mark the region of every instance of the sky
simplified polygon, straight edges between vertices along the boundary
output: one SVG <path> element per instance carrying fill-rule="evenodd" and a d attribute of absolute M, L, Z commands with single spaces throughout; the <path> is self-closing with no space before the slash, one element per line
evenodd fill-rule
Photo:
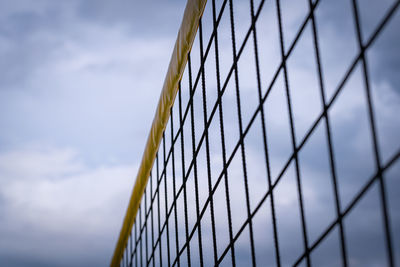
<path fill-rule="evenodd" d="M 0 0 L 0 177 L 0 266 L 108 266 L 119 232 L 168 66 L 185 5 L 185 1 L 155 2 L 88 0 L 54 1 Z M 374 173 L 375 169 L 361 65 L 359 63 L 329 112 L 341 205 L 346 208 L 354 196 Z M 382 162 L 387 163 L 400 148 L 400 80 L 398 74 L 400 70 L 400 14 L 398 10 L 366 54 L 369 70 Z M 346 0 L 335 1 L 321 0 L 316 12 L 326 97 L 330 99 L 358 50 L 350 2 Z M 299 154 L 300 171 L 310 243 L 314 242 L 336 215 L 334 205 L 324 124 L 320 123 Z M 309 24 L 287 62 L 288 80 L 291 90 L 297 144 L 301 141 L 321 110 L 319 87 L 313 50 L 312 32 Z M 376 183 L 344 221 L 350 266 L 381 266 L 386 263 L 378 187 Z M 295 170 L 292 163 L 274 191 L 283 266 L 291 265 L 302 251 Z M 292 152 L 283 76 L 281 72 L 265 103 L 266 122 L 272 176 L 274 181 Z M 264 93 L 280 61 L 279 36 L 274 3 L 267 0 L 257 24 L 262 88 Z M 260 115 L 245 139 L 251 207 L 255 207 L 267 189 Z M 249 42 L 238 63 L 243 112 L 243 126 L 248 124 L 258 102 L 253 46 Z M 274 254 L 269 199 L 254 219 L 258 263 L 274 266 Z M 385 177 L 396 260 L 400 263 L 400 232 L 399 183 L 400 165 L 397 161 L 388 171 Z M 232 201 L 233 228 L 236 232 L 243 222 L 245 213 L 241 158 L 238 152 L 228 169 L 230 188 L 235 197 Z M 287 50 L 308 10 L 307 1 L 282 1 L 284 40 Z M 360 15 L 363 38 L 367 40 L 394 1 L 362 0 L 360 4 Z M 227 155 L 231 154 L 238 137 L 234 85 L 232 78 L 223 97 Z M 336 228 L 312 255 L 313 263 L 319 266 L 338 266 L 338 232 Z M 229 19 L 225 11 L 219 35 L 221 79 L 225 80 L 232 61 Z M 213 177 L 218 176 L 222 165 L 219 134 L 219 119 L 214 119 L 210 127 L 211 164 Z M 220 254 L 228 243 L 223 190 L 217 190 L 215 197 Z M 237 44 L 241 44 L 250 23 L 248 1 L 236 1 L 235 6 Z M 215 60 L 213 47 L 205 65 L 207 95 L 210 106 L 216 99 Z M 203 128 L 201 89 L 197 90 L 194 98 L 196 138 L 197 143 Z M 247 229 L 237 242 L 238 265 L 247 265 L 249 258 Z M 204 12 L 204 36 L 208 40 L 212 28 L 210 4 Z M 204 148 L 199 157 L 199 178 L 207 179 Z M 192 65 L 194 71 L 199 69 L 198 44 L 197 38 L 193 47 Z M 182 81 L 182 95 L 185 100 L 188 94 L 187 70 Z M 209 188 L 200 187 L 200 202 L 204 203 Z M 205 242 L 211 242 L 210 229 L 205 225 L 203 230 Z M 185 136 L 190 136 L 189 121 L 184 128 Z M 205 250 L 208 259 L 212 265 L 212 251 Z M 194 189 L 193 179 L 188 179 L 188 189 Z M 194 224 L 195 213 L 193 208 L 190 224 Z M 191 157 L 185 156 L 187 167 Z M 188 201 L 194 205 L 194 195 Z"/>
<path fill-rule="evenodd" d="M 184 2 L 143 4 L 133 1 L 0 1 L 0 67 L 2 74 L 0 80 L 0 204 L 0 266 L 106 266 L 110 261 L 152 120 L 184 9 Z"/>

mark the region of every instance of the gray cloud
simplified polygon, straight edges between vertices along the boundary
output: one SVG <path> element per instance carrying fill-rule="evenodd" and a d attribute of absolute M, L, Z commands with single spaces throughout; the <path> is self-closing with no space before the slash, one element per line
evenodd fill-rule
<path fill-rule="evenodd" d="M 28 1 L 15 1 L 1 4 L 0 19 L 0 69 L 2 74 L 0 80 L 0 126 L 3 130 L 0 135 L 0 188 L 0 226 L 2 238 L 0 245 L 0 265 L 11 266 L 99 266 L 108 264 L 116 241 L 135 174 L 134 168 L 139 162 L 168 64 L 184 5 L 174 6 L 165 5 L 162 15 L 151 18 L 143 11 L 151 9 L 135 3 L 136 16 L 122 7 L 118 10 L 111 10 L 97 2 L 93 7 L 93 18 L 84 12 L 82 1 L 59 2 L 37 1 L 34 6 Z M 170 17 L 163 23 L 158 23 L 163 27 L 148 29 L 148 21 Z M 115 20 L 112 24 L 107 17 L 107 11 Z"/>

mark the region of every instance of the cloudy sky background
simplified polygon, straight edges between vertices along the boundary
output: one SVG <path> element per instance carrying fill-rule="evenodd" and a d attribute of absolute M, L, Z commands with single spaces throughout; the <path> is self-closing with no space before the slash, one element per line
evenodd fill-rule
<path fill-rule="evenodd" d="M 109 263 L 117 237 L 157 102 L 184 8 L 184 3 L 155 3 L 146 5 L 127 1 L 1 1 L 0 21 L 0 68 L 2 73 L 0 80 L 0 129 L 0 218 L 0 266 L 104 266 Z"/>
<path fill-rule="evenodd" d="M 8 266 L 106 266 L 110 261 L 163 82 L 185 4 L 179 1 L 167 3 L 137 3 L 132 1 L 25 1 L 0 1 L 0 231 L 0 264 Z M 329 112 L 342 208 L 346 208 L 352 198 L 375 172 L 361 66 L 359 64 Z M 367 54 L 382 160 L 384 164 L 399 150 L 400 121 L 399 36 L 400 16 L 398 11 Z M 319 5 L 316 13 L 327 100 L 331 99 L 333 93 L 358 51 L 349 0 L 332 1 L 324 0 Z M 299 155 L 309 242 L 313 243 L 335 216 L 324 124 L 320 124 Z M 295 121 L 296 141 L 300 142 L 321 110 L 319 87 L 314 56 L 311 28 L 309 24 L 287 63 Z M 344 222 L 350 263 L 355 266 L 378 266 L 386 262 L 377 183 Z M 274 191 L 283 265 L 291 265 L 303 251 L 294 167 L 293 162 Z M 272 89 L 265 106 L 272 177 L 274 181 L 292 152 L 282 72 Z M 257 24 L 263 93 L 280 62 L 279 38 L 274 1 L 267 1 Z M 260 115 L 245 139 L 252 210 L 268 189 L 262 145 Z M 251 37 L 238 64 L 243 110 L 243 124 L 247 125 L 258 101 L 256 86 L 253 49 Z M 254 220 L 258 263 L 273 264 L 274 256 L 269 198 Z M 228 171 L 232 198 L 233 228 L 235 233 L 244 221 L 245 207 L 240 153 L 237 153 Z M 395 251 L 400 251 L 399 177 L 400 166 L 397 162 L 387 173 L 388 196 Z M 308 11 L 307 1 L 282 1 L 282 9 L 285 44 L 287 50 Z M 232 79 L 223 97 L 227 155 L 231 154 L 238 137 L 234 85 Z M 360 1 L 360 14 L 364 39 L 367 40 L 387 10 L 395 1 L 371 1 Z M 335 267 L 340 256 L 337 228 L 312 256 L 314 264 Z M 224 13 L 219 34 L 221 77 L 224 81 L 232 62 L 228 12 Z M 228 243 L 224 186 L 222 181 L 215 195 L 219 255 Z M 210 129 L 211 163 L 214 183 L 222 165 L 218 111 Z M 241 44 L 250 22 L 248 2 L 240 1 L 235 6 L 237 44 Z M 216 98 L 215 61 L 213 47 L 206 63 L 206 84 L 209 109 Z M 204 144 L 199 157 L 200 203 L 204 203 L 207 192 L 207 174 Z M 249 261 L 248 229 L 238 239 L 237 248 L 238 265 Z M 201 90 L 195 94 L 196 144 L 204 128 L 202 113 Z M 188 167 L 191 151 L 189 119 L 185 124 L 185 160 Z M 204 14 L 204 34 L 207 40 L 212 28 L 210 4 Z M 195 73 L 199 66 L 197 38 L 193 47 L 192 66 Z M 190 193 L 188 202 L 192 204 L 189 226 L 194 224 L 194 194 Z M 184 103 L 188 93 L 188 78 L 185 74 L 182 82 Z M 203 227 L 204 244 L 211 244 L 210 228 Z M 211 246 L 205 248 L 206 262 L 213 263 Z M 188 181 L 188 192 L 194 191 L 193 171 Z M 179 213 L 179 229 L 183 230 L 183 213 Z M 180 162 L 180 150 L 176 150 L 176 162 Z M 207 210 L 204 226 L 210 220 Z M 181 196 L 177 205 L 183 210 Z M 181 175 L 177 170 L 178 187 Z M 173 187 L 169 178 L 168 191 Z"/>

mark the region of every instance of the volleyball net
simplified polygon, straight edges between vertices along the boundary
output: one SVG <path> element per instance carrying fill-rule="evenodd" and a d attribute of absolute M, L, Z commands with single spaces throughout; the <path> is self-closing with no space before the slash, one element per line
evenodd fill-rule
<path fill-rule="evenodd" d="M 398 110 L 398 103 L 386 106 L 378 76 L 390 81 L 390 73 L 377 74 L 375 58 L 396 33 L 399 1 L 385 2 L 369 22 L 364 23 L 368 9 L 363 1 L 350 0 L 338 1 L 317 0 L 291 1 L 276 0 L 270 1 L 222 1 L 188 0 L 184 15 L 144 154 L 112 261 L 110 266 L 275 266 L 321 266 L 326 262 L 346 266 L 369 256 L 379 263 L 395 266 L 398 228 L 395 189 L 398 184 L 400 147 L 398 137 L 393 136 L 400 124 L 391 111 Z M 366 226 L 365 221 L 370 221 L 372 226 Z M 390 53 L 400 53 L 398 48 Z"/>

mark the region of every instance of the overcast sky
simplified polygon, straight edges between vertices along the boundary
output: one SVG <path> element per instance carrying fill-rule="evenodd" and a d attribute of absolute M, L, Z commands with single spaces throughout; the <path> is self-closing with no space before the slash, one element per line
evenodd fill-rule
<path fill-rule="evenodd" d="M 145 4 L 133 1 L 18 1 L 0 1 L 0 130 L 0 266 L 106 266 L 110 261 L 147 137 L 184 9 L 185 4 L 180 2 Z"/>
<path fill-rule="evenodd" d="M 186 1 L 152 2 L 89 0 L 54 1 L 47 0 L 0 0 L 0 266 L 106 266 L 110 262 L 163 83 Z M 361 65 L 358 65 L 329 112 L 342 208 L 346 208 L 354 196 L 375 172 L 374 162 Z M 400 12 L 397 12 L 367 54 L 382 162 L 386 164 L 400 148 L 400 80 L 398 75 L 400 70 Z M 358 49 L 350 2 L 346 0 L 334 1 L 325 0 L 320 2 L 316 13 L 326 94 L 328 101 L 357 53 Z M 326 138 L 325 125 L 321 122 L 299 155 L 310 244 L 314 242 L 336 216 L 331 183 Z M 291 89 L 297 143 L 301 141 L 315 119 L 322 111 L 316 70 L 311 28 L 309 24 L 288 61 L 288 79 Z M 355 266 L 379 266 L 386 263 L 378 187 L 376 183 L 345 221 L 350 263 Z M 294 167 L 293 162 L 274 191 L 283 266 L 291 265 L 303 251 Z M 276 178 L 292 152 L 283 76 L 281 72 L 266 102 L 265 108 L 272 178 Z M 280 61 L 279 36 L 274 1 L 267 1 L 257 24 L 262 85 L 264 93 Z M 259 116 L 245 140 L 252 209 L 257 204 L 267 189 Z M 253 47 L 249 42 L 238 64 L 243 111 L 243 124 L 247 125 L 258 101 L 256 87 Z M 269 199 L 254 220 L 258 263 L 272 264 L 275 258 L 273 245 Z M 400 164 L 396 163 L 387 173 L 388 199 L 396 259 L 400 263 L 400 179 Z M 229 169 L 231 191 L 236 197 L 232 200 L 234 233 L 241 227 L 245 213 L 241 158 L 238 152 Z M 307 1 L 282 1 L 282 10 L 285 44 L 288 48 L 308 10 Z M 366 41 L 394 1 L 362 0 L 359 8 L 363 35 Z M 228 156 L 232 151 L 238 137 L 233 79 L 223 97 Z M 312 256 L 316 266 L 337 266 L 340 255 L 337 227 L 326 241 Z M 225 79 L 232 62 L 229 19 L 226 11 L 221 22 L 220 43 L 221 78 Z M 224 190 L 218 190 L 215 197 L 219 238 L 218 253 L 228 244 Z M 237 1 L 235 7 L 237 43 L 241 44 L 250 22 L 248 1 Z M 218 176 L 222 165 L 219 136 L 219 118 L 210 128 L 212 174 Z M 216 96 L 215 61 L 212 48 L 205 66 L 210 106 Z M 248 236 L 242 235 L 237 246 L 238 264 L 248 264 Z M 202 130 L 201 95 L 199 89 L 195 96 L 197 142 Z M 204 35 L 207 41 L 211 30 L 211 10 L 208 4 L 204 16 Z M 207 179 L 203 149 L 199 159 L 199 179 Z M 204 242 L 211 242 L 210 229 L 204 226 Z M 184 99 L 188 93 L 186 73 L 182 82 Z M 198 54 L 193 54 L 193 69 L 197 71 L 199 65 Z M 204 204 L 208 188 L 199 190 Z M 190 136 L 190 122 L 185 125 L 185 136 Z M 207 259 L 212 264 L 212 250 L 206 251 Z M 189 179 L 188 190 L 193 190 L 193 179 Z M 188 201 L 194 206 L 193 193 Z M 199 45 L 195 43 L 193 49 L 197 53 Z M 189 224 L 194 224 L 194 213 Z"/>

